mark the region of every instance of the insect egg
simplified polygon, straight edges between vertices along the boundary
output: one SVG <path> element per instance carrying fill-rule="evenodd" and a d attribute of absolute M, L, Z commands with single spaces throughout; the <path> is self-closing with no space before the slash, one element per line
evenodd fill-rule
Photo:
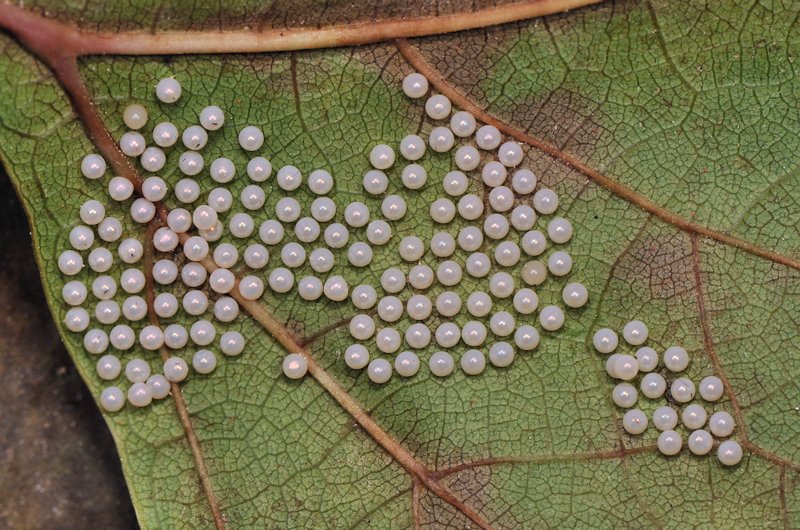
<path fill-rule="evenodd" d="M 438 377 L 445 377 L 451 374 L 454 368 L 454 361 L 451 355 L 443 351 L 439 351 L 430 356 L 429 363 L 429 368 L 432 374 Z"/>
<path fill-rule="evenodd" d="M 626 324 L 623 329 L 623 336 L 625 340 L 629 344 L 636 346 L 643 344 L 647 340 L 648 334 L 648 328 L 642 321 L 634 320 Z"/>
<path fill-rule="evenodd" d="M 154 142 L 160 147 L 170 147 L 176 143 L 178 138 L 178 131 L 176 126 L 169 122 L 161 122 L 154 127 L 152 135 Z"/>
<path fill-rule="evenodd" d="M 369 285 L 362 284 L 357 286 L 352 290 L 351 297 L 351 301 L 356 308 L 363 310 L 371 309 L 377 301 L 377 293 L 375 289 Z"/>
<path fill-rule="evenodd" d="M 370 162 L 374 168 L 382 170 L 389 168 L 395 163 L 395 154 L 393 149 L 389 146 L 385 144 L 379 144 L 372 148 L 369 156 Z"/>
<path fill-rule="evenodd" d="M 533 172 L 527 169 L 522 169 L 515 172 L 512 177 L 512 187 L 515 192 L 522 195 L 526 195 L 531 193 L 535 190 L 537 179 Z"/>
<path fill-rule="evenodd" d="M 300 379 L 306 375 L 308 368 L 308 363 L 306 358 L 300 354 L 296 353 L 291 353 L 285 357 L 282 366 L 284 374 L 291 379 Z"/>
<path fill-rule="evenodd" d="M 540 213 L 545 215 L 554 213 L 558 209 L 559 200 L 557 194 L 551 190 L 547 189 L 541 189 L 535 193 L 533 199 L 533 208 Z"/>
<path fill-rule="evenodd" d="M 612 353 L 618 347 L 618 335 L 612 330 L 608 328 L 601 328 L 594 333 L 593 340 L 593 344 L 596 350 L 601 353 Z"/>
<path fill-rule="evenodd" d="M 449 223 L 455 217 L 456 211 L 456 206 L 450 199 L 444 198 L 439 198 L 431 203 L 430 208 L 430 215 L 433 220 L 438 223 L 443 224 Z"/>
<path fill-rule="evenodd" d="M 251 180 L 255 182 L 261 182 L 265 181 L 270 177 L 272 170 L 272 165 L 268 160 L 262 157 L 255 157 L 249 161 L 247 167 L 247 173 Z"/>
<path fill-rule="evenodd" d="M 437 327 L 434 334 L 438 345 L 444 348 L 449 348 L 455 346 L 461 338 L 461 333 L 459 328 L 455 323 L 449 322 L 445 322 Z"/>
<path fill-rule="evenodd" d="M 230 159 L 226 158 L 215 158 L 211 163 L 211 165 L 208 170 L 211 175 L 211 179 L 222 184 L 224 184 L 231 181 L 236 174 L 236 167 Z"/>
<path fill-rule="evenodd" d="M 686 369 L 689 363 L 689 356 L 685 349 L 679 346 L 671 346 L 665 351 L 663 358 L 665 366 L 670 370 L 674 372 L 680 372 Z"/>
<path fill-rule="evenodd" d="M 735 423 L 731 414 L 725 411 L 720 411 L 713 413 L 709 420 L 709 429 L 714 436 L 721 437 L 726 437 L 731 435 L 735 427 Z"/>
<path fill-rule="evenodd" d="M 667 385 L 665 379 L 659 373 L 648 373 L 641 379 L 640 386 L 643 394 L 650 399 L 656 399 L 662 396 L 666 390 Z"/>
<path fill-rule="evenodd" d="M 479 147 L 484 150 L 491 150 L 495 149 L 500 145 L 501 139 L 500 131 L 495 127 L 491 125 L 484 125 L 478 129 L 475 135 L 476 137 L 476 142 Z"/>
<path fill-rule="evenodd" d="M 431 132 L 429 136 L 429 144 L 432 149 L 437 152 L 442 153 L 449 151 L 453 146 L 455 141 L 453 133 L 448 127 L 436 127 Z"/>
<path fill-rule="evenodd" d="M 300 187 L 302 183 L 302 175 L 300 171 L 297 167 L 290 165 L 286 165 L 279 169 L 276 175 L 276 180 L 279 187 L 285 191 L 293 191 Z"/>
<path fill-rule="evenodd" d="M 160 171 L 164 166 L 166 162 L 166 156 L 160 148 L 151 146 L 146 148 L 140 157 L 140 163 L 145 170 L 151 172 Z"/>
<path fill-rule="evenodd" d="M 363 242 L 355 242 L 348 248 L 347 257 L 351 265 L 361 268 L 367 266 L 371 263 L 373 256 L 372 248 L 367 244 Z"/>
<path fill-rule="evenodd" d="M 439 94 L 430 96 L 425 104 L 425 111 L 429 117 L 435 120 L 441 120 L 449 116 L 452 108 L 450 100 L 446 96 Z"/>
<path fill-rule="evenodd" d="M 69 238 L 70 243 L 75 250 L 85 250 L 91 247 L 94 241 L 94 232 L 87 226 L 80 225 L 75 227 L 70 231 Z"/>
<path fill-rule="evenodd" d="M 280 221 L 287 223 L 294 222 L 300 217 L 302 209 L 300 203 L 295 199 L 291 197 L 282 197 L 277 203 L 275 209 L 276 215 Z"/>
<path fill-rule="evenodd" d="M 111 386 L 103 390 L 100 397 L 100 402 L 103 409 L 109 412 L 116 412 L 122 409 L 125 403 L 125 397 L 121 389 L 115 386 Z"/>
<path fill-rule="evenodd" d="M 484 210 L 484 205 L 482 199 L 476 195 L 472 194 L 466 194 L 459 199 L 457 209 L 460 216 L 467 220 L 476 220 L 481 216 Z"/>
<path fill-rule="evenodd" d="M 113 200 L 121 202 L 130 198 L 134 190 L 133 184 L 128 180 L 122 177 L 114 177 L 109 181 L 108 188 L 108 194 Z"/>
<path fill-rule="evenodd" d="M 133 104 L 126 107 L 123 112 L 123 121 L 127 127 L 134 130 L 138 130 L 145 126 L 148 119 L 148 113 L 145 107 L 139 104 Z"/>
<path fill-rule="evenodd" d="M 464 194 L 468 188 L 469 180 L 463 172 L 459 171 L 451 171 L 447 173 L 443 179 L 443 188 L 448 195 L 455 196 L 459 196 Z"/>
<path fill-rule="evenodd" d="M 508 167 L 516 167 L 521 163 L 523 156 L 522 146 L 516 142 L 505 142 L 498 148 L 498 160 L 504 165 Z"/>
<path fill-rule="evenodd" d="M 425 95 L 428 90 L 428 82 L 424 75 L 414 72 L 407 75 L 404 79 L 402 85 L 403 92 L 410 98 L 419 98 Z"/>
<path fill-rule="evenodd" d="M 495 335 L 501 337 L 505 337 L 513 333 L 516 324 L 512 315 L 505 311 L 501 311 L 492 315 L 490 319 L 490 328 Z"/>
<path fill-rule="evenodd" d="M 465 266 L 468 274 L 473 277 L 479 278 L 485 277 L 491 271 L 491 260 L 485 253 L 477 252 L 472 254 L 467 258 Z"/>
<path fill-rule="evenodd" d="M 358 344 L 354 344 L 347 347 L 344 353 L 345 364 L 352 369 L 363 369 L 369 362 L 369 357 L 368 350 L 362 345 Z"/>
<path fill-rule="evenodd" d="M 203 157 L 200 153 L 193 151 L 189 151 L 182 153 L 179 159 L 179 168 L 182 173 L 189 176 L 194 176 L 200 173 L 204 167 L 204 161 Z"/>
<path fill-rule="evenodd" d="M 481 351 L 473 349 L 467 351 L 461 356 L 460 365 L 464 373 L 468 375 L 478 375 L 484 371 L 486 364 L 485 356 Z"/>
<path fill-rule="evenodd" d="M 352 227 L 361 227 L 367 224 L 371 215 L 368 208 L 363 202 L 351 202 L 345 209 L 344 216 L 345 222 Z"/>
<path fill-rule="evenodd" d="M 497 367 L 507 367 L 512 363 L 515 356 L 515 352 L 513 346 L 506 342 L 497 342 L 492 345 L 489 350 L 489 359 L 492 364 Z"/>
<path fill-rule="evenodd" d="M 367 370 L 368 376 L 371 381 L 377 384 L 384 384 L 390 380 L 392 372 L 391 364 L 386 359 L 375 359 L 369 363 Z"/>
<path fill-rule="evenodd" d="M 472 146 L 467 145 L 459 148 L 454 155 L 454 162 L 459 169 L 463 171 L 470 171 L 476 169 L 480 162 L 480 153 Z"/>
<path fill-rule="evenodd" d="M 209 374 L 216 368 L 217 360 L 213 352 L 206 350 L 199 350 L 193 355 L 192 364 L 195 371 L 201 374 Z"/>
<path fill-rule="evenodd" d="M 395 221 L 399 220 L 403 218 L 407 210 L 406 202 L 403 198 L 397 195 L 390 195 L 385 197 L 382 203 L 381 208 L 382 213 L 388 220 Z"/>
<path fill-rule="evenodd" d="M 416 265 L 409 271 L 408 278 L 408 282 L 416 289 L 428 289 L 432 284 L 435 277 L 433 270 L 428 265 Z"/>
<path fill-rule="evenodd" d="M 448 317 L 452 317 L 459 313 L 462 303 L 461 299 L 458 294 L 452 291 L 444 291 L 437 296 L 435 304 L 437 310 L 440 315 Z"/>
<path fill-rule="evenodd" d="M 264 204 L 266 200 L 266 195 L 263 189 L 257 185 L 248 185 L 243 188 L 240 196 L 240 200 L 243 206 L 248 210 L 259 210 Z"/>
<path fill-rule="evenodd" d="M 569 283 L 564 288 L 562 292 L 562 298 L 565 304 L 566 305 L 571 308 L 579 308 L 584 306 L 588 301 L 589 294 L 587 289 L 582 283 Z"/>
<path fill-rule="evenodd" d="M 688 436 L 687 443 L 689 449 L 693 454 L 700 455 L 704 455 L 710 452 L 713 447 L 713 439 L 710 433 L 704 430 L 695 430 Z"/>
<path fill-rule="evenodd" d="M 349 330 L 352 337 L 357 340 L 366 340 L 373 336 L 375 332 L 375 324 L 373 319 L 369 315 L 361 314 L 362 315 L 357 315 L 350 320 L 349 326 Z"/>
<path fill-rule="evenodd" d="M 612 392 L 612 399 L 617 406 L 624 408 L 629 408 L 636 404 L 638 397 L 638 393 L 631 383 L 620 383 L 615 386 Z"/>
<path fill-rule="evenodd" d="M 664 430 L 659 436 L 657 440 L 657 445 L 660 452 L 668 457 L 676 454 L 682 449 L 682 439 L 680 434 L 673 430 Z"/>
<path fill-rule="evenodd" d="M 695 392 L 695 386 L 692 381 L 686 378 L 679 378 L 674 380 L 670 388 L 671 395 L 678 403 L 685 403 L 690 401 L 694 398 Z"/>
<path fill-rule="evenodd" d="M 527 325 L 521 325 L 516 331 L 514 335 L 514 341 L 518 348 L 524 351 L 529 351 L 535 349 L 538 345 L 540 341 L 540 336 L 537 330 L 533 326 Z"/>
<path fill-rule="evenodd" d="M 741 445 L 737 442 L 732 440 L 728 440 L 723 442 L 719 445 L 717 453 L 719 461 L 724 465 L 729 466 L 737 465 L 741 460 L 743 455 Z"/>
<path fill-rule="evenodd" d="M 182 141 L 185 147 L 194 151 L 201 150 L 206 144 L 208 139 L 208 135 L 205 129 L 198 125 L 193 125 L 186 128 L 182 134 Z"/>
<path fill-rule="evenodd" d="M 433 307 L 432 303 L 428 297 L 424 295 L 417 294 L 410 297 L 407 303 L 406 311 L 410 318 L 417 320 L 425 320 L 430 316 Z"/>
<path fill-rule="evenodd" d="M 188 375 L 188 365 L 181 357 L 171 357 L 165 361 L 163 365 L 163 373 L 167 380 L 173 382 L 182 382 Z"/>
<path fill-rule="evenodd" d="M 170 324 L 164 331 L 164 342 L 167 347 L 173 349 L 180 349 L 184 347 L 188 344 L 189 334 L 187 330 L 182 326 L 175 324 Z"/>
<path fill-rule="evenodd" d="M 572 238 L 573 230 L 571 223 L 567 219 L 560 217 L 556 217 L 549 222 L 547 229 L 549 238 L 555 243 L 559 244 L 563 244 L 567 242 Z"/>
<path fill-rule="evenodd" d="M 102 157 L 96 154 L 89 154 L 82 159 L 81 166 L 82 174 L 88 179 L 95 180 L 102 177 L 106 170 L 106 162 Z"/>
<path fill-rule="evenodd" d="M 560 277 L 568 274 L 572 268 L 572 258 L 568 253 L 561 251 L 557 251 L 550 255 L 548 259 L 548 268 L 552 274 Z"/>
<path fill-rule="evenodd" d="M 410 164 L 403 168 L 401 176 L 401 181 L 405 187 L 412 190 L 416 190 L 422 188 L 425 184 L 427 180 L 427 172 L 420 164 Z"/>
<path fill-rule="evenodd" d="M 507 169 L 500 162 L 494 161 L 490 161 L 482 168 L 481 175 L 483 181 L 487 186 L 494 187 L 502 185 L 505 181 L 507 177 Z"/>
<path fill-rule="evenodd" d="M 658 430 L 663 431 L 674 429 L 678 421 L 678 416 L 675 410 L 668 406 L 662 406 L 655 410 L 652 417 L 654 425 Z"/>
<path fill-rule="evenodd" d="M 690 429 L 699 429 L 705 425 L 707 418 L 707 413 L 702 406 L 695 404 L 691 404 L 684 408 L 681 416 L 683 424 Z"/>
<path fill-rule="evenodd" d="M 342 301 L 348 298 L 349 288 L 347 283 L 343 276 L 335 275 L 330 277 L 325 281 L 323 289 L 326 297 L 333 301 Z"/>
<path fill-rule="evenodd" d="M 476 317 L 482 317 L 487 315 L 491 310 L 493 305 L 491 298 L 487 293 L 480 291 L 475 291 L 470 294 L 467 300 L 467 309 L 470 314 Z"/>
<path fill-rule="evenodd" d="M 630 434 L 637 435 L 642 433 L 646 430 L 648 423 L 647 415 L 639 409 L 632 409 L 627 411 L 623 417 L 623 429 Z"/>
<path fill-rule="evenodd" d="M 79 281 L 73 281 L 66 282 L 62 290 L 62 297 L 66 303 L 72 306 L 77 306 L 81 304 L 86 300 L 88 292 L 86 285 Z"/>
<path fill-rule="evenodd" d="M 245 250 L 243 256 L 246 265 L 252 269 L 261 269 L 268 263 L 269 255 L 267 248 L 260 244 L 251 244 Z"/>
<path fill-rule="evenodd" d="M 369 242 L 379 246 L 388 243 L 392 235 L 392 230 L 388 223 L 382 220 L 376 220 L 370 222 L 366 230 L 366 236 Z"/>
<path fill-rule="evenodd" d="M 511 209 L 514 203 L 514 196 L 512 190 L 504 186 L 499 186 L 492 189 L 489 194 L 489 202 L 492 209 L 498 212 L 505 212 Z"/>
<path fill-rule="evenodd" d="M 146 143 L 144 138 L 140 133 L 133 131 L 129 131 L 120 137 L 119 145 L 120 149 L 126 156 L 133 157 L 140 156 L 144 151 L 146 147 Z"/>
<path fill-rule="evenodd" d="M 119 376 L 121 369 L 121 364 L 118 358 L 113 355 L 105 355 L 99 359 L 96 365 L 96 372 L 101 379 L 108 380 L 112 380 Z"/>
<path fill-rule="evenodd" d="M 317 300 L 323 295 L 324 289 L 322 281 L 318 278 L 311 276 L 302 277 L 298 282 L 298 293 L 302 299 L 309 301 Z"/>
<path fill-rule="evenodd" d="M 224 113 L 220 107 L 211 105 L 213 106 L 208 106 L 202 109 L 199 115 L 199 121 L 202 127 L 208 130 L 218 130 L 224 125 L 225 119 Z"/>
<path fill-rule="evenodd" d="M 397 355 L 394 364 L 395 371 L 402 377 L 410 377 L 414 375 L 419 371 L 420 363 L 418 356 L 412 352 L 406 351 Z"/>
<path fill-rule="evenodd" d="M 658 364 L 658 355 L 656 351 L 649 347 L 642 347 L 637 350 L 635 355 L 641 372 L 649 372 L 655 369 Z"/>
<path fill-rule="evenodd" d="M 377 332 L 376 339 L 376 346 L 382 353 L 393 353 L 399 350 L 402 343 L 402 338 L 395 328 L 382 328 Z"/>
<path fill-rule="evenodd" d="M 470 136 L 475 131 L 476 125 L 476 121 L 473 115 L 466 111 L 458 111 L 451 116 L 450 125 L 451 130 L 456 136 L 464 138 Z"/>
<path fill-rule="evenodd" d="M 174 189 L 174 194 L 177 200 L 185 204 L 191 204 L 199 198 L 201 190 L 198 183 L 192 179 L 184 178 L 177 182 Z M 223 211 L 218 209 L 214 208 L 218 211 Z"/>
<path fill-rule="evenodd" d="M 245 150 L 250 152 L 255 151 L 261 148 L 264 142 L 264 135 L 261 129 L 255 126 L 246 126 L 239 132 L 238 139 L 240 146 Z"/>
<path fill-rule="evenodd" d="M 400 292 L 404 289 L 406 282 L 406 276 L 400 269 L 393 267 L 385 270 L 382 274 L 380 280 L 381 285 L 386 292 L 393 294 Z"/>
<path fill-rule="evenodd" d="M 235 331 L 231 331 L 223 334 L 219 341 L 221 351 L 228 356 L 237 356 L 243 352 L 245 345 L 245 340 L 241 333 Z"/>
<path fill-rule="evenodd" d="M 724 386 L 722 380 L 715 376 L 707 376 L 700 381 L 699 388 L 699 392 L 702 398 L 707 401 L 712 402 L 718 401 L 722 397 L 724 390 Z"/>
<path fill-rule="evenodd" d="M 153 399 L 162 399 L 168 396 L 171 388 L 169 382 L 162 374 L 154 374 L 145 382 L 151 392 Z"/>
<path fill-rule="evenodd" d="M 69 250 L 60 253 L 58 260 L 58 268 L 64 275 L 73 276 L 79 273 L 82 269 L 84 265 L 83 259 L 79 253 Z"/>
<path fill-rule="evenodd" d="M 159 100 L 165 103 L 173 103 L 179 99 L 182 93 L 182 88 L 179 82 L 173 77 L 165 78 L 159 81 L 156 87 L 156 95 Z"/>
<path fill-rule="evenodd" d="M 511 217 L 511 223 L 514 228 L 519 231 L 526 231 L 532 229 L 536 220 L 536 213 L 529 205 L 518 205 L 512 210 Z"/>
<path fill-rule="evenodd" d="M 406 159 L 410 161 L 415 161 L 419 159 L 424 155 L 426 148 L 425 142 L 420 136 L 413 134 L 405 136 L 400 142 L 399 147 L 401 155 Z"/>
<path fill-rule="evenodd" d="M 517 264 L 520 259 L 520 250 L 518 245 L 512 241 L 502 241 L 495 249 L 494 257 L 497 264 L 503 267 L 511 267 Z"/>

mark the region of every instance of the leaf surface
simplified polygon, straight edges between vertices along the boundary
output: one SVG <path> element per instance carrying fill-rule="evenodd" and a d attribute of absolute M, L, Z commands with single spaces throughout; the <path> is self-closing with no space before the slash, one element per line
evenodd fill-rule
<path fill-rule="evenodd" d="M 181 127 L 196 122 L 199 109 L 214 103 L 226 110 L 226 127 L 213 134 L 203 153 L 207 162 L 221 155 L 233 159 L 240 173 L 229 189 L 238 197 L 248 156 L 237 146 L 236 134 L 243 125 L 260 125 L 266 137 L 263 153 L 277 167 L 292 163 L 305 173 L 324 167 L 335 175 L 337 209 L 359 199 L 378 213 L 381 199 L 365 196 L 361 182 L 371 146 L 382 141 L 394 145 L 408 133 L 427 135 L 433 126 L 420 103 L 405 98 L 400 88 L 404 74 L 422 66 L 439 91 L 451 91 L 526 144 L 525 164 L 561 197 L 559 210 L 576 228 L 568 249 L 576 264 L 568 280 L 585 282 L 591 293 L 588 307 L 568 311 L 564 330 L 544 334 L 539 348 L 503 370 L 489 368 L 479 377 L 433 378 L 425 367 L 414 378 L 377 385 L 344 365 L 341 352 L 352 342 L 345 323 L 356 312 L 352 306 L 266 292 L 261 302 L 345 393 L 338 394 L 311 377 L 291 382 L 280 371 L 287 344 L 246 314 L 217 330 L 239 330 L 248 340 L 246 353 L 223 359 L 211 376 L 193 375 L 180 387 L 197 447 L 187 435 L 186 423 L 170 400 L 105 416 L 116 440 L 139 519 L 143 527 L 206 527 L 220 524 L 209 507 L 209 492 L 228 527 L 461 528 L 478 524 L 472 513 L 496 529 L 547 526 L 798 526 L 800 358 L 798 354 L 800 185 L 795 159 L 800 118 L 793 61 L 798 49 L 795 15 L 775 5 L 723 3 L 714 7 L 658 3 L 594 6 L 561 15 L 411 41 L 387 41 L 358 47 L 248 55 L 229 54 L 84 57 L 79 72 L 104 125 L 116 140 L 125 130 L 120 114 L 130 102 L 147 102 L 151 125 L 166 119 Z M 60 80 L 12 37 L 2 36 L 0 152 L 29 214 L 45 289 L 57 322 L 65 313 L 57 261 L 84 200 L 103 196 L 103 185 L 80 176 L 80 159 L 96 149 Z M 711 408 L 731 411 L 740 422 L 735 436 L 746 449 L 741 465 L 724 469 L 713 455 L 665 457 L 653 449 L 658 432 L 651 426 L 641 437 L 624 434 L 602 357 L 591 346 L 592 332 L 603 325 L 617 329 L 635 316 L 649 324 L 651 345 L 659 351 L 677 342 L 693 354 L 688 376 L 695 380 L 716 373 L 729 383 L 725 398 Z M 408 234 L 428 238 L 440 229 L 428 218 L 428 205 L 440 195 L 439 178 L 452 167 L 450 156 L 427 153 L 428 187 L 417 193 L 402 192 L 397 165 L 390 174 L 390 189 L 406 196 L 410 214 L 393 226 L 393 243 L 377 249 L 369 270 L 353 269 L 339 250 L 336 262 L 350 284 L 378 284 L 382 270 L 397 265 L 396 241 Z M 162 17 L 155 8 L 122 8 L 99 19 L 92 9 L 61 7 L 48 14 L 104 30 L 238 28 L 251 12 L 244 4 L 215 17 L 203 8 L 179 17 Z M 371 16 L 336 5 L 303 22 L 269 13 L 259 25 L 276 28 L 344 23 Z M 95 360 L 62 324 L 63 337 L 84 379 L 96 395 L 107 385 L 94 374 Z M 154 82 L 171 74 L 181 81 L 185 94 L 175 106 L 155 102 Z M 564 279 L 551 279 L 537 290 L 542 304 L 559 303 Z M 265 209 L 253 214 L 257 224 L 271 215 L 280 194 L 272 179 Z M 172 148 L 161 176 L 174 185 L 181 148 Z M 484 280 L 467 279 L 457 288 L 462 295 L 486 287 Z M 380 429 L 368 427 L 346 405 L 355 403 Z M 109 214 L 126 220 L 128 205 L 107 205 Z M 638 405 L 649 413 L 666 401 L 641 398 Z M 304 188 L 292 194 L 307 208 L 314 197 Z M 143 229 L 128 221 L 126 232 L 144 238 Z M 205 193 L 217 185 L 207 177 L 198 179 Z M 155 353 L 122 354 L 123 360 L 146 354 L 158 366 Z M 278 262 L 279 249 L 272 247 L 269 269 Z M 455 221 L 447 229 L 454 234 L 465 221 Z M 422 260 L 435 267 L 437 261 L 429 252 Z M 436 485 L 454 495 L 448 502 Z M 306 264 L 295 277 L 312 273 Z M 475 179 L 470 191 L 483 192 Z"/>

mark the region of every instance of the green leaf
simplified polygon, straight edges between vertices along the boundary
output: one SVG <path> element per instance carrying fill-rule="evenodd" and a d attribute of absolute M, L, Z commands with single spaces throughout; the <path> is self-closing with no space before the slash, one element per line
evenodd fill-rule
<path fill-rule="evenodd" d="M 248 157 L 237 145 L 237 130 L 253 123 L 265 131 L 264 153 L 276 167 L 292 163 L 304 172 L 328 168 L 337 179 L 333 198 L 340 212 L 352 200 L 362 200 L 377 214 L 381 199 L 364 195 L 361 181 L 372 145 L 432 130 L 421 103 L 403 96 L 401 78 L 417 67 L 455 101 L 527 146 L 524 164 L 560 195 L 559 213 L 571 219 L 576 233 L 567 247 L 576 265 L 567 279 L 551 278 L 537 290 L 541 305 L 558 304 L 564 283 L 581 280 L 591 290 L 588 307 L 568 311 L 565 329 L 543 335 L 537 351 L 519 354 L 508 369 L 488 368 L 481 376 L 434 378 L 425 365 L 433 347 L 421 355 L 423 367 L 415 377 L 378 386 L 343 364 L 342 351 L 352 342 L 345 322 L 356 312 L 351 305 L 266 293 L 260 302 L 275 318 L 245 312 L 232 324 L 216 323 L 218 330 L 240 330 L 249 343 L 241 357 L 219 356 L 219 366 L 210 376 L 190 375 L 177 399 L 107 415 L 142 527 L 395 528 L 585 526 L 793 527 L 800 525 L 800 489 L 798 316 L 800 312 L 800 185 L 797 167 L 800 119 L 794 62 L 799 46 L 794 10 L 779 5 L 725 2 L 715 5 L 658 3 L 592 6 L 565 14 L 452 34 L 315 51 L 171 56 L 165 43 L 140 34 L 135 56 L 81 56 L 78 72 L 103 123 L 115 140 L 126 130 L 120 116 L 128 103 L 145 102 L 151 115 L 147 130 L 163 119 L 185 128 L 205 105 L 216 104 L 226 110 L 226 127 L 212 134 L 203 154 L 207 163 L 219 156 L 231 157 L 240 173 L 229 187 L 238 198 Z M 0 8 L 0 22 L 20 39 L 4 34 L 0 68 L 0 154 L 29 214 L 44 285 L 56 322 L 65 314 L 57 260 L 84 200 L 104 197 L 103 182 L 84 180 L 79 169 L 81 157 L 102 147 L 103 136 L 67 75 L 71 64 L 42 43 L 38 17 L 16 27 L 9 6 Z M 733 412 L 745 456 L 740 465 L 725 469 L 713 455 L 664 457 L 654 449 L 657 432 L 652 426 L 640 437 L 624 433 L 602 357 L 590 345 L 598 327 L 619 328 L 632 317 L 646 321 L 654 349 L 681 344 L 693 355 L 687 375 L 695 381 L 715 373 L 729 383 L 724 400 L 706 408 Z M 395 225 L 391 244 L 378 248 L 369 270 L 350 268 L 343 251 L 336 251 L 337 269 L 351 283 L 379 284 L 380 272 L 399 263 L 395 244 L 406 234 L 428 238 L 438 230 L 427 214 L 452 157 L 428 152 L 423 159 L 430 183 L 418 193 L 401 189 L 398 164 L 390 171 L 390 190 L 406 196 L 410 214 Z M 181 35 L 201 42 L 208 28 L 238 29 L 251 11 L 242 5 L 218 21 L 202 8 L 165 23 L 151 12 L 89 13 L 86 28 L 112 31 L 145 28 L 198 31 Z M 94 374 L 95 359 L 83 350 L 82 337 L 58 325 L 86 385 L 97 395 L 107 385 Z M 283 377 L 280 363 L 293 344 L 313 358 L 312 374 L 297 382 Z M 174 74 L 185 92 L 175 106 L 156 102 L 153 89 L 157 80 Z M 77 35 L 97 54 L 108 44 L 118 53 L 129 34 L 121 33 L 99 42 L 94 34 Z M 270 216 L 281 195 L 272 178 L 265 208 L 253 214 L 257 224 Z M 336 4 L 335 13 L 350 15 L 319 19 L 322 26 L 365 20 Z M 173 185 L 180 178 L 175 147 L 160 175 Z M 80 12 L 63 6 L 48 13 L 61 20 L 79 20 Z M 462 297 L 487 285 L 469 278 L 457 288 Z M 127 220 L 127 207 L 104 199 L 110 215 Z M 159 369 L 157 354 L 130 350 L 121 359 L 143 356 Z M 667 401 L 640 398 L 638 406 L 649 413 Z M 304 188 L 292 193 L 306 209 L 314 197 Z M 128 221 L 125 232 L 144 239 L 144 229 Z M 205 173 L 198 180 L 205 193 L 217 185 Z M 281 28 L 280 17 L 267 15 L 263 28 Z M 271 248 L 270 269 L 278 264 L 278 248 Z M 466 222 L 457 220 L 445 228 L 453 234 Z M 422 261 L 435 267 L 437 260 L 428 252 Z M 184 315 L 174 320 L 188 326 L 194 319 Z M 409 36 L 406 28 L 382 38 Z M 306 264 L 295 277 L 312 274 Z M 455 322 L 471 320 L 463 310 Z"/>

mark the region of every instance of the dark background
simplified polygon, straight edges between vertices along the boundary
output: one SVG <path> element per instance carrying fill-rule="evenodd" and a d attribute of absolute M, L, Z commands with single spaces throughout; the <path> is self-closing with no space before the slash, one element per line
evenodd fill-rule
<path fill-rule="evenodd" d="M 46 303 L 33 253 L 27 219 L 7 175 L 0 168 L 0 528 L 41 529 L 84 528 L 123 529 L 138 527 L 111 435 L 88 390 L 77 373 L 59 337 Z"/>

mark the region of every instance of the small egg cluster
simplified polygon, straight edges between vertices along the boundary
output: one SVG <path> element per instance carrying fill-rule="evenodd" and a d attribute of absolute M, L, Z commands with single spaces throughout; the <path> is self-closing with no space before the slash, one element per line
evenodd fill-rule
<path fill-rule="evenodd" d="M 689 378 L 682 374 L 689 367 L 691 359 L 687 351 L 680 346 L 669 346 L 660 357 L 654 348 L 645 345 L 649 334 L 648 328 L 642 321 L 632 320 L 624 326 L 622 333 L 626 346 L 638 348 L 632 353 L 615 353 L 620 345 L 617 332 L 609 328 L 601 328 L 593 334 L 593 345 L 597 352 L 609 355 L 604 366 L 610 378 L 622 381 L 612 389 L 612 400 L 619 407 L 627 410 L 623 416 L 622 425 L 625 431 L 632 435 L 641 435 L 646 431 L 649 423 L 647 414 L 639 408 L 634 408 L 639 398 L 639 391 L 649 400 L 660 400 L 663 396 L 670 405 L 659 406 L 652 413 L 652 423 L 660 432 L 657 441 L 659 452 L 669 456 L 677 454 L 683 447 L 683 436 L 677 431 L 679 418 L 688 433 L 687 447 L 694 455 L 707 455 L 714 448 L 714 437 L 724 439 L 733 435 L 735 424 L 733 416 L 725 410 L 715 411 L 709 416 L 705 406 L 699 403 L 692 403 L 697 393 L 708 404 L 716 403 L 723 397 L 724 387 L 722 380 L 714 375 L 705 376 L 697 385 Z M 742 448 L 738 442 L 729 439 L 721 442 L 716 451 L 720 462 L 728 467 L 739 463 L 742 457 Z M 639 390 L 634 386 L 639 376 Z"/>

